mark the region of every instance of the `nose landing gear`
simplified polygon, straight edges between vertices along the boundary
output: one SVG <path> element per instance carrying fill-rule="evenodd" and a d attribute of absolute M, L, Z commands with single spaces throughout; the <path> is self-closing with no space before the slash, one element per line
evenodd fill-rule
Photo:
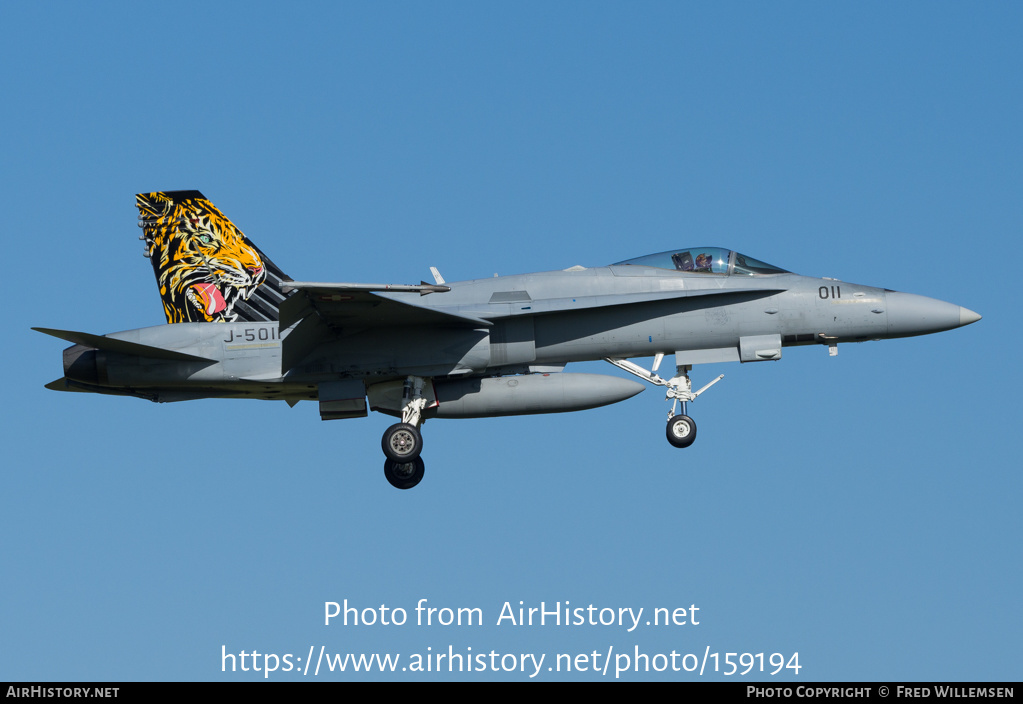
<path fill-rule="evenodd" d="M 723 378 L 723 373 L 694 393 L 688 373 L 693 365 L 676 366 L 676 375 L 669 380 L 664 379 L 655 373 L 664 355 L 658 354 L 651 372 L 625 359 L 604 358 L 610 363 L 652 384 L 666 387 L 666 400 L 671 400 L 672 404 L 667 416 L 666 438 L 673 447 L 682 448 L 690 446 L 696 439 L 696 425 L 692 418 L 687 415 L 687 403 L 693 400 Z M 681 415 L 676 415 L 676 410 L 681 402 Z"/>

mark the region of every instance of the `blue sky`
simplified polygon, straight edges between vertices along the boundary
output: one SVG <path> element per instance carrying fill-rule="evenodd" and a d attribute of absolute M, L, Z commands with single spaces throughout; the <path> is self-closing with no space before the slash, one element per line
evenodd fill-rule
<path fill-rule="evenodd" d="M 117 3 L 4 3 L 0 107 L 7 315 L 0 527 L 4 598 L 0 602 L 0 680 L 263 680 L 263 672 L 222 672 L 222 651 L 288 654 L 303 668 L 311 648 L 329 653 L 531 653 L 548 657 L 536 679 L 614 679 L 614 673 L 550 671 L 558 654 L 721 653 L 799 653 L 800 673 L 628 672 L 621 679 L 866 680 L 1019 680 L 1021 673 L 1018 297 L 1014 283 L 1023 214 L 1020 7 L 1012 3 L 303 3 L 180 3 L 172 7 Z M 832 360 L 823 348 L 787 350 L 781 363 L 696 367 L 693 384 L 726 378 L 689 408 L 701 427 L 694 447 L 676 451 L 664 441 L 662 395 L 653 388 L 619 405 L 574 414 L 428 423 L 425 427 L 426 478 L 414 491 L 398 492 L 384 482 L 379 441 L 387 416 L 321 423 L 315 405 L 218 401 L 166 404 L 46 391 L 42 385 L 60 376 L 62 343 L 29 330 L 34 325 L 102 333 L 163 323 L 159 297 L 135 227 L 136 191 L 200 189 L 293 278 L 318 281 L 415 282 L 436 266 L 448 280 L 603 264 L 679 246 L 720 244 L 797 272 L 935 296 L 981 312 L 981 323 L 933 336 L 842 347 Z M 699 626 L 497 626 L 502 607 L 520 603 L 615 609 L 699 607 Z M 411 621 L 403 626 L 324 626 L 324 602 L 346 600 L 359 607 L 404 608 Z M 274 673 L 269 679 L 530 679 L 523 672 L 413 673 Z M 421 627 L 413 623 L 420 598 L 436 608 L 479 608 L 482 626 Z M 576 370 L 620 374 L 608 364 L 591 363 Z"/>

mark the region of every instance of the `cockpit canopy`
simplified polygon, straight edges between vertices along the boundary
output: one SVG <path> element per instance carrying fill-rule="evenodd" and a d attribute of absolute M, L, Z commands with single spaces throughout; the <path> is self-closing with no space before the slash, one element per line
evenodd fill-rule
<path fill-rule="evenodd" d="M 744 255 L 735 251 L 717 247 L 697 247 L 663 252 L 618 262 L 613 266 L 626 265 L 645 266 L 687 272 L 726 275 L 761 275 L 791 273 L 785 270 Z"/>

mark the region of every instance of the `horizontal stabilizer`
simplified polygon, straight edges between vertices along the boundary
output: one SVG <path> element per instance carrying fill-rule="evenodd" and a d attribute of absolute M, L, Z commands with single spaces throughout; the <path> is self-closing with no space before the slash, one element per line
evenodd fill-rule
<path fill-rule="evenodd" d="M 62 377 L 45 385 L 46 389 L 57 391 L 79 391 L 81 390 L 71 385 L 66 377 Z"/>
<path fill-rule="evenodd" d="M 110 337 L 81 332 L 33 327 L 32 329 L 72 343 L 122 354 L 158 359 L 182 361 L 216 362 L 206 358 L 166 349 L 125 341 Z"/>

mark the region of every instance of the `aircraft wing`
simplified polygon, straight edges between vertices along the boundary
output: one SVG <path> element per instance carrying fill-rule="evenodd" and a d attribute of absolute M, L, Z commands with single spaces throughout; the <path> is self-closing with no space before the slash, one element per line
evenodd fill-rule
<path fill-rule="evenodd" d="M 288 297 L 279 308 L 281 330 L 295 326 L 282 343 L 282 372 L 289 370 L 317 346 L 346 331 L 355 331 L 373 327 L 423 325 L 475 328 L 488 327 L 493 324 L 487 319 L 424 307 L 409 300 L 398 300 L 386 294 L 417 292 L 421 295 L 451 290 L 447 286 L 427 284 L 406 285 L 296 282 L 288 281 L 286 287 L 297 292 Z"/>
<path fill-rule="evenodd" d="M 288 281 L 285 288 L 298 291 L 297 295 L 290 296 L 280 308 L 280 327 L 285 329 L 315 312 L 330 326 L 367 327 L 401 325 L 434 325 L 438 324 L 473 327 L 489 327 L 492 323 L 485 319 L 443 311 L 380 295 L 386 293 L 417 292 L 421 295 L 451 290 L 446 286 L 428 284 L 408 285 L 330 283 L 317 283 Z"/>

